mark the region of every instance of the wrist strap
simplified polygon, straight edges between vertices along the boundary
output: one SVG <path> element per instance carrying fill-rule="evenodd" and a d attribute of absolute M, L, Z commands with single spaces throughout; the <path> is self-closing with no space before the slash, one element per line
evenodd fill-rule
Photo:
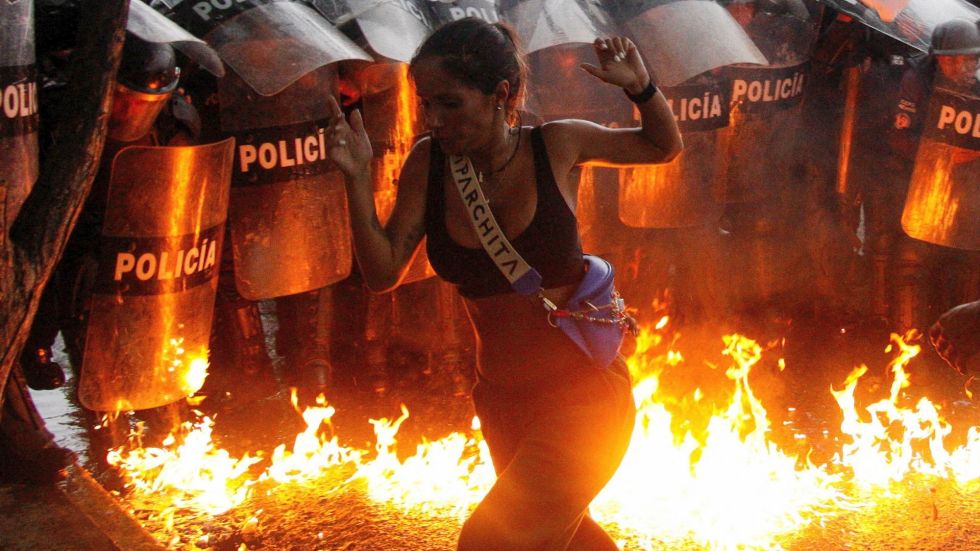
<path fill-rule="evenodd" d="M 623 90 L 626 96 L 635 104 L 641 104 L 651 99 L 656 93 L 658 89 L 654 84 L 651 78 L 647 86 L 639 93 L 635 95 L 632 94 L 624 88 Z"/>
<path fill-rule="evenodd" d="M 529 265 L 512 246 L 492 214 L 476 173 L 469 158 L 465 156 L 451 155 L 449 158 L 452 176 L 467 211 L 469 219 L 483 247 L 494 263 L 507 279 L 517 294 L 528 295 L 536 293 L 541 287 L 542 278 L 539 272 Z"/>

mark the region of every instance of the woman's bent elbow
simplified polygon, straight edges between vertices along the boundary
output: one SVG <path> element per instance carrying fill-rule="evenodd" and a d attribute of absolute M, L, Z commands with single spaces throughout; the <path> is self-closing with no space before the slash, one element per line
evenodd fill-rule
<path fill-rule="evenodd" d="M 682 153 L 684 146 L 683 140 L 679 135 L 676 139 L 663 149 L 663 159 L 659 162 L 665 163 L 669 163 Z"/>

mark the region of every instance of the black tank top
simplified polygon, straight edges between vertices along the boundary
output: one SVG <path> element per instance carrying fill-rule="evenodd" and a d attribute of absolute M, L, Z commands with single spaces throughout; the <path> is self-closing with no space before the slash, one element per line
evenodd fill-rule
<path fill-rule="evenodd" d="M 583 274 L 584 266 L 576 219 L 557 187 L 539 126 L 531 130 L 537 197 L 535 213 L 528 227 L 518 237 L 508 236 L 512 245 L 528 263 L 542 275 L 542 287 L 550 288 L 577 283 Z M 450 237 L 446 228 L 445 179 L 446 158 L 438 144 L 433 141 L 431 148 L 425 220 L 427 236 L 427 251 L 430 263 L 441 278 L 458 286 L 460 294 L 469 298 L 480 298 L 512 292 L 510 284 L 482 247 L 472 248 L 461 246 Z"/>

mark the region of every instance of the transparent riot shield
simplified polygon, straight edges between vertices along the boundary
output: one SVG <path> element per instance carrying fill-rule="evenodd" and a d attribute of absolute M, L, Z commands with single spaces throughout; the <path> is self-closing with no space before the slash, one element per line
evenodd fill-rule
<path fill-rule="evenodd" d="M 156 8 L 194 35 L 202 38 L 217 51 L 223 61 L 258 93 L 267 96 L 277 94 L 304 75 L 318 68 L 341 60 L 358 59 L 370 61 L 370 57 L 311 7 L 302 2 L 251 0 L 196 2 L 177 2 L 165 0 Z"/>
<path fill-rule="evenodd" d="M 768 62 L 745 32 L 725 9 L 715 3 L 696 0 L 647 0 L 630 4 L 631 8 L 621 8 L 617 15 L 642 53 L 659 85 L 668 87 L 680 85 L 699 75 L 716 68 L 738 63 L 763 65 Z"/>
<path fill-rule="evenodd" d="M 940 24 L 951 19 L 961 19 L 976 21 L 980 16 L 980 9 L 966 0 L 820 0 L 835 9 L 851 15 L 871 28 L 924 52 L 929 50 L 932 32 Z"/>
<path fill-rule="evenodd" d="M 251 9 L 225 22 L 207 35 L 206 40 L 215 47 L 228 65 L 255 90 L 264 95 L 274 95 L 314 69 L 342 60 L 359 59 L 370 61 L 371 57 L 309 7 L 295 2 L 277 2 Z"/>
<path fill-rule="evenodd" d="M 500 20 L 500 0 L 429 0 L 429 6 L 434 26 L 468 17 L 476 17 L 492 23 Z"/>
<path fill-rule="evenodd" d="M 227 213 L 233 146 L 233 139 L 205 145 L 180 147 L 128 147 L 119 152 L 113 160 L 97 274 L 92 299 L 78 392 L 81 403 L 93 411 L 120 411 L 152 408 L 171 403 L 196 392 L 204 383 L 223 232 Z"/>
<path fill-rule="evenodd" d="M 597 37 L 618 34 L 611 17 L 599 2 L 592 0 L 523 0 L 504 10 L 503 19 L 514 25 L 523 43 L 525 51 L 532 52 L 554 46 L 570 43 L 592 43 Z"/>
<path fill-rule="evenodd" d="M 724 209 L 724 191 L 718 187 L 720 180 L 717 176 L 726 172 L 729 125 L 731 85 L 726 78 L 706 75 L 682 86 L 661 89 L 667 99 L 684 139 L 684 152 L 668 164 L 623 169 L 620 175 L 619 218 L 628 226 L 648 228 L 675 228 L 701 226 L 718 220 Z"/>
<path fill-rule="evenodd" d="M 336 65 L 315 69 L 275 96 L 264 96 L 253 91 L 245 81 L 230 73 L 219 81 L 221 131 L 237 138 L 229 218 L 237 289 L 248 300 L 260 300 L 315 290 L 345 278 L 350 273 L 352 262 L 348 209 L 343 177 L 328 158 L 325 133 L 329 125 L 327 104 L 323 99 L 328 94 L 336 94 L 337 82 Z"/>
<path fill-rule="evenodd" d="M 414 88 L 408 74 L 408 65 L 398 64 L 396 85 L 381 92 L 363 97 L 362 109 L 367 130 L 375 156 L 373 163 L 374 189 L 374 199 L 380 223 L 386 224 L 392 212 L 397 194 L 398 176 L 418 133 L 421 129 Z M 429 263 L 423 238 L 421 247 L 401 283 L 410 283 L 434 276 L 435 272 Z"/>
<path fill-rule="evenodd" d="M 727 156 L 727 173 L 721 174 L 726 203 L 741 203 L 754 202 L 770 196 L 788 174 L 788 165 L 801 134 L 801 104 L 809 74 L 809 63 L 785 67 L 752 67 L 738 66 L 729 68 L 727 72 L 733 81 L 731 125 Z"/>
<path fill-rule="evenodd" d="M 602 124 L 631 125 L 632 104 L 624 97 L 621 89 L 602 82 L 580 68 L 581 63 L 596 63 L 592 44 L 568 43 L 539 50 L 528 55 L 529 73 L 526 109 L 545 121 L 574 117 L 586 119 Z"/>
<path fill-rule="evenodd" d="M 798 10 L 789 10 L 782 13 L 758 12 L 745 26 L 746 31 L 770 61 L 770 65 L 765 67 L 741 64 L 728 67 L 727 72 L 733 81 L 731 125 L 728 158 L 728 170 L 724 185 L 727 203 L 745 203 L 759 201 L 771 195 L 784 183 L 789 173 L 788 166 L 801 138 L 802 111 L 801 106 L 809 76 L 809 61 L 817 34 L 819 10 L 813 10 L 809 19 L 802 19 Z M 804 7 L 802 0 L 795 0 Z"/>
<path fill-rule="evenodd" d="M 352 16 L 356 21 L 368 44 L 373 51 L 386 58 L 406 63 L 410 61 L 415 52 L 431 31 L 432 27 L 429 13 L 425 5 L 427 0 L 403 0 L 395 1 L 363 0 L 348 0 Z"/>
<path fill-rule="evenodd" d="M 169 43 L 214 75 L 219 77 L 224 75 L 224 67 L 218 54 L 202 40 L 194 36 L 143 2 L 138 0 L 130 2 L 127 24 L 127 30 L 147 42 L 162 43 Z"/>
<path fill-rule="evenodd" d="M 936 244 L 970 250 L 980 250 L 980 95 L 976 84 L 971 92 L 957 91 L 938 87 L 933 90 L 924 125 L 924 132 L 920 142 L 902 217 L 902 227 L 910 237 Z"/>
<path fill-rule="evenodd" d="M 38 134 L 39 116 L 38 112 L 34 38 L 34 19 L 33 2 L 26 0 L 0 2 L 0 21 L 4 22 L 0 30 L 0 185 L 4 190 L 5 204 L 0 206 L 4 218 L 2 227 L 10 227 L 38 177 Z"/>

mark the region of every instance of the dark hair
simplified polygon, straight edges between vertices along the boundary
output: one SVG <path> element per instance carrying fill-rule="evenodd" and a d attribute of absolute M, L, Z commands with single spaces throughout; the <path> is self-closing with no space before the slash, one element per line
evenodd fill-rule
<path fill-rule="evenodd" d="M 489 23 L 476 17 L 467 17 L 445 24 L 432 33 L 418 49 L 411 61 L 410 68 L 423 59 L 437 57 L 441 58 L 442 67 L 456 78 L 488 95 L 493 93 L 498 83 L 504 80 L 509 82 L 511 91 L 507 106 L 509 113 L 518 107 L 524 95 L 528 71 L 526 62 L 515 31 L 506 22 Z"/>

